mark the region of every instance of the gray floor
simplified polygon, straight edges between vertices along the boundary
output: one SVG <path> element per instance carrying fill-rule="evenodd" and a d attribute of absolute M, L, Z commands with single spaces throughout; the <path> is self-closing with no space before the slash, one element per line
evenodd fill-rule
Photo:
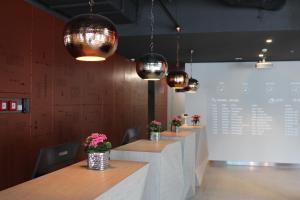
<path fill-rule="evenodd" d="M 198 191 L 196 197 L 192 200 L 300 200 L 300 168 L 280 167 L 258 167 L 236 166 L 217 166 L 209 165 L 206 170 L 202 186 Z"/>

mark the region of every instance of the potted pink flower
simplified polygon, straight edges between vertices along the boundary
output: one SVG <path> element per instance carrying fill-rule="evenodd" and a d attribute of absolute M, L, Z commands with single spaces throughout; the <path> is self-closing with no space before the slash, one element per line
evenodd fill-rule
<path fill-rule="evenodd" d="M 106 135 L 101 133 L 92 133 L 91 135 L 87 137 L 85 143 L 84 142 L 85 147 L 85 151 L 88 155 L 88 169 L 105 170 L 109 165 L 109 152 L 112 146 L 108 139 Z"/>
<path fill-rule="evenodd" d="M 153 120 L 150 124 L 149 126 L 150 132 L 150 140 L 155 141 L 159 141 L 160 139 L 161 126 L 162 126 L 161 122 L 157 120 Z"/>
<path fill-rule="evenodd" d="M 197 114 L 193 115 L 192 115 L 191 119 L 192 123 L 194 126 L 198 124 L 200 121 L 200 115 L 195 115 Z"/>
<path fill-rule="evenodd" d="M 174 128 L 175 126 L 175 132 L 178 132 L 179 130 L 179 128 L 182 124 L 182 119 L 180 115 L 176 115 L 178 116 L 174 116 L 172 119 L 171 124 L 171 130 L 173 126 Z"/>

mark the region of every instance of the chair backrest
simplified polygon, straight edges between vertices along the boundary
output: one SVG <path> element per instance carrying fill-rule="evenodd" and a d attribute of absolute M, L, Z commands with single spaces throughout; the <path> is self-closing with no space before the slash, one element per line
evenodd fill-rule
<path fill-rule="evenodd" d="M 122 141 L 122 145 L 128 144 L 129 143 L 137 139 L 139 134 L 139 132 L 137 128 L 130 128 L 126 130 Z"/>
<path fill-rule="evenodd" d="M 35 166 L 32 176 L 32 179 L 46 174 L 62 168 L 69 165 L 74 163 L 76 160 L 80 144 L 78 142 L 63 144 L 60 145 L 48 148 L 44 148 L 40 149 L 38 157 Z"/>

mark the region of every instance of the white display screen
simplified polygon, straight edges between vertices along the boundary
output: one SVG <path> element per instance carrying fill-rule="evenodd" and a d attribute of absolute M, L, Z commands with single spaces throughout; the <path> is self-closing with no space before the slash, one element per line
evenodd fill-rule
<path fill-rule="evenodd" d="M 192 114 L 197 111 L 205 118 L 202 123 L 205 123 L 208 140 L 209 156 L 209 160 L 236 161 L 273 162 L 280 163 L 300 163 L 300 139 L 299 135 L 300 125 L 300 62 L 274 62 L 274 67 L 271 69 L 255 69 L 255 63 L 238 63 L 209 63 L 193 64 L 193 77 L 199 80 L 200 84 L 200 89 L 196 95 L 190 94 L 186 94 L 186 112 Z"/>

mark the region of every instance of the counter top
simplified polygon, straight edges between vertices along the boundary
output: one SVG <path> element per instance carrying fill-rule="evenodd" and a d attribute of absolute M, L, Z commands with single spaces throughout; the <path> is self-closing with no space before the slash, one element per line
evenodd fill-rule
<path fill-rule="evenodd" d="M 180 127 L 180 128 L 191 129 L 198 129 L 204 127 L 200 125 L 192 126 L 194 125 L 183 125 L 181 126 Z"/>
<path fill-rule="evenodd" d="M 152 141 L 148 140 L 140 140 L 121 146 L 114 149 L 112 150 L 123 151 L 130 151 L 149 152 L 153 152 L 157 153 L 162 152 L 163 149 L 168 145 L 176 142 L 177 141 L 167 140 L 161 140 L 157 142 Z"/>
<path fill-rule="evenodd" d="M 0 192 L 0 199 L 3 200 L 71 200 L 90 200 L 95 199 L 100 196 L 111 188 L 137 171 L 147 165 L 147 163 L 126 161 L 122 161 L 110 160 L 110 167 L 104 171 L 90 170 L 87 169 L 86 161 L 80 162 L 49 174 L 35 179 L 4 190 Z"/>
<path fill-rule="evenodd" d="M 166 137 L 184 137 L 189 136 L 193 133 L 192 132 L 188 131 L 179 131 L 177 134 L 176 132 L 164 131 L 163 133 L 162 131 L 160 135 Z"/>

